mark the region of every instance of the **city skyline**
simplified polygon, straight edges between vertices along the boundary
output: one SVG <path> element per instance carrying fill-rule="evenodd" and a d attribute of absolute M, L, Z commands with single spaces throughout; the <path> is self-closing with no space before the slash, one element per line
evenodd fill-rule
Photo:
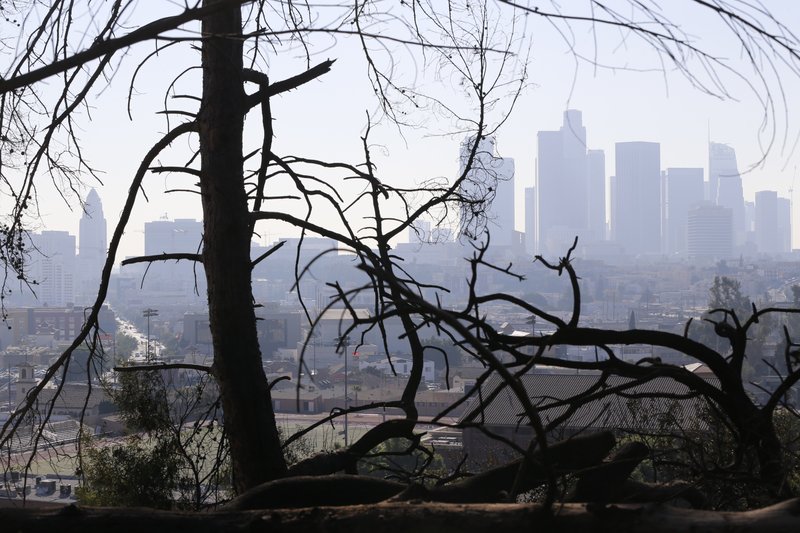
<path fill-rule="evenodd" d="M 515 209 L 522 213 L 527 178 L 535 174 L 536 133 L 561 124 L 564 109 L 580 109 L 588 129 L 588 147 L 605 151 L 606 169 L 615 169 L 614 143 L 632 141 L 660 142 L 662 167 L 707 167 L 707 140 L 728 144 L 736 150 L 745 198 L 752 201 L 758 190 L 774 190 L 786 197 L 793 188 L 800 156 L 796 149 L 798 112 L 794 100 L 787 101 L 787 110 L 765 118 L 761 100 L 733 73 L 747 64 L 744 57 L 730 57 L 720 80 L 727 95 L 706 95 L 678 73 L 663 70 L 656 54 L 646 47 L 626 46 L 625 54 L 617 54 L 612 36 L 598 52 L 602 67 L 571 55 L 575 49 L 592 50 L 592 39 L 578 35 L 571 47 L 556 30 L 545 24 L 537 28 L 540 43 L 531 50 L 528 84 L 516 102 L 514 110 L 495 135 L 501 156 L 515 158 Z M 343 40 L 333 68 L 322 81 L 304 86 L 302 99 L 289 94 L 276 101 L 273 112 L 281 134 L 273 141 L 276 154 L 299 154 L 322 160 L 363 161 L 363 148 L 360 139 L 366 129 L 365 110 L 378 119 L 380 114 L 368 100 L 373 95 L 367 84 L 352 83 L 363 78 L 358 43 Z M 136 121 L 129 120 L 124 83 L 104 90 L 84 136 L 87 157 L 93 164 L 99 181 L 86 177 L 87 186 L 97 187 L 109 213 L 119 213 L 131 179 L 147 147 L 165 127 L 161 95 L 162 73 L 144 69 L 136 78 L 153 89 L 135 94 L 130 105 Z M 378 122 L 370 128 L 374 162 L 383 182 L 405 183 L 443 177 L 452 179 L 458 171 L 458 148 L 464 132 L 424 106 L 408 121 L 421 127 L 400 132 L 389 124 Z M 132 227 L 141 228 L 144 221 L 162 218 L 201 218 L 197 196 L 185 191 L 190 183 L 183 174 L 149 176 L 144 185 L 149 200 L 138 203 L 131 218 Z M 703 44 L 727 58 L 738 43 L 720 33 L 714 14 L 670 5 L 670 11 L 690 35 L 704 35 Z M 37 220 L 40 229 L 60 225 L 76 233 L 77 220 L 63 224 L 65 205 L 57 191 L 39 190 L 41 220 Z M 133 255 L 143 248 L 143 234 L 130 230 L 122 244 L 121 256 Z M 797 17 L 798 6 L 775 2 L 771 7 L 780 21 Z M 262 244 L 290 231 L 275 224 L 261 233 Z M 352 89 L 330 106 L 329 87 L 345 84 Z M 286 61 L 274 75 L 278 78 L 292 75 L 304 66 Z M 800 91 L 800 81 L 789 75 L 783 80 L 786 95 Z M 188 146 L 174 147 L 177 160 L 191 152 Z M 116 76 L 124 79 L 133 72 L 123 69 Z M 523 220 L 516 220 L 516 230 L 524 231 Z M 186 78 L 188 93 L 196 78 Z M 795 231 L 795 247 L 800 245 L 799 231 Z M 419 83 L 434 83 L 425 74 Z M 799 227 L 796 213 L 792 225 Z M 352 193 L 345 182 L 342 190 Z"/>
<path fill-rule="evenodd" d="M 647 502 L 668 490 L 701 513 L 768 509 L 799 494 L 800 458 L 782 419 L 799 404 L 800 246 L 793 250 L 793 193 L 800 153 L 795 94 L 800 88 L 800 6 L 779 2 L 509 2 L 238 2 L 207 0 L 185 3 L 0 1 L 6 9 L 0 82 L 0 185 L 12 204 L 0 226 L 5 271 L 0 334 L 0 437 L 8 499 L 56 496 L 86 506 L 195 510 L 218 506 L 226 519 L 249 507 L 279 520 L 287 507 L 394 502 L 413 481 L 442 477 L 426 499 L 487 503 L 532 493 L 532 504 Z M 644 465 L 598 484 L 596 474 L 626 453 Z M 520 457 L 558 474 L 506 476 Z M 383 461 L 399 438 L 410 441 L 406 461 Z M 577 521 L 607 522 L 586 505 L 577 507 Z M 424 441 L 417 435 L 442 419 L 448 427 Z M 313 495 L 315 479 L 294 474 L 335 475 Z M 399 509 L 399 525 L 427 520 Z M 343 486 L 336 473 L 360 470 L 373 478 L 350 476 Z"/>
<path fill-rule="evenodd" d="M 525 213 L 525 189 L 530 188 L 536 181 L 535 166 L 528 166 L 529 172 L 533 170 L 534 174 L 523 174 L 519 167 L 526 168 L 519 163 L 529 158 L 535 162 L 538 143 L 531 146 L 527 157 L 520 157 L 504 148 L 500 141 L 496 141 L 501 157 L 514 161 L 514 210 L 519 214 L 515 218 L 515 230 L 524 233 L 526 217 L 520 214 Z M 142 254 L 144 249 L 144 221 L 163 219 L 199 218 L 199 211 L 195 211 L 195 216 L 185 216 L 180 214 L 187 212 L 181 202 L 173 203 L 169 206 L 176 209 L 160 213 L 151 220 L 135 216 L 136 221 L 141 221 L 141 225 L 128 230 L 126 239 L 123 243 L 120 259 Z M 596 157 L 600 156 L 604 159 L 605 177 L 605 216 L 609 231 L 611 223 L 611 184 L 610 179 L 614 174 L 615 163 L 614 148 L 610 151 L 592 148 L 589 140 L 588 158 L 593 151 Z M 706 155 L 705 160 L 691 161 L 680 167 L 671 167 L 662 160 L 660 170 L 665 171 L 669 168 L 702 168 L 705 176 L 709 176 L 709 164 L 710 156 Z M 51 227 L 58 229 L 64 229 L 75 235 L 79 234 L 80 221 L 86 217 L 81 212 L 81 218 L 76 218 L 65 225 L 62 217 L 58 226 L 51 224 L 46 224 L 44 229 Z M 754 201 L 756 192 L 763 190 L 776 190 L 781 197 L 789 197 L 789 191 L 783 191 L 779 188 L 756 188 L 750 192 L 743 192 L 745 200 Z M 270 243 L 279 235 L 288 235 L 292 233 L 278 231 L 262 233 L 262 244 Z M 796 243 L 800 236 L 796 230 L 798 213 L 792 210 L 792 237 L 795 241 L 792 247 L 797 247 Z M 102 196 L 103 190 L 102 186 L 88 189 Z M 747 173 L 741 177 L 742 186 L 747 182 Z M 706 178 L 704 185 L 708 193 L 710 179 Z M 711 142 L 716 146 L 728 146 L 721 143 Z M 660 145 L 663 154 L 664 148 L 663 143 L 654 143 Z M 449 179 L 454 179 L 456 168 Z M 49 220 L 45 215 L 43 221 Z M 537 189 L 536 196 L 540 194 Z"/>
<path fill-rule="evenodd" d="M 764 215 L 746 214 L 747 209 L 755 210 L 758 197 L 766 191 L 756 191 L 751 202 L 744 200 L 735 149 L 727 145 L 710 141 L 708 145 L 707 171 L 702 167 L 665 167 L 660 161 L 661 144 L 641 141 L 615 143 L 615 170 L 606 169 L 604 150 L 586 149 L 587 129 L 580 110 L 564 110 L 561 130 L 537 132 L 537 174 L 533 177 L 516 175 L 515 159 L 499 153 L 496 140 L 490 137 L 480 143 L 472 175 L 485 177 L 471 180 L 475 195 L 491 191 L 494 201 L 487 215 L 495 246 L 521 245 L 516 239 L 523 239 L 527 250 L 558 254 L 558 246 L 564 247 L 576 235 L 581 236 L 583 244 L 609 242 L 621 245 L 624 253 L 686 253 L 686 227 L 688 210 L 700 200 L 730 208 L 732 213 L 734 251 L 742 251 L 745 243 L 760 244 L 758 250 L 767 253 L 783 253 L 795 234 L 784 219 L 792 217 L 791 199 L 774 194 L 774 207 L 781 206 L 780 222 L 772 224 L 781 231 L 775 238 L 781 245 L 769 243 L 754 226 L 756 220 L 765 221 Z M 107 227 L 100 195 L 94 187 L 87 194 L 79 223 L 76 257 L 80 278 L 75 280 L 75 290 L 85 293 L 92 281 L 97 281 L 102 262 L 99 251 L 105 248 Z M 143 233 L 143 250 L 118 258 L 161 252 L 147 245 L 147 232 L 161 223 L 193 223 L 192 234 L 193 244 L 180 251 L 197 252 L 203 225 L 194 219 L 169 218 L 166 212 L 160 219 L 144 222 L 143 229 L 131 228 L 132 233 Z M 644 183 L 632 177 L 643 171 L 643 164 L 649 176 L 647 194 L 635 189 Z M 427 235 L 433 230 L 449 239 L 456 228 L 431 228 L 427 221 Z M 469 138 L 462 141 L 459 159 L 463 169 Z M 691 192 L 679 191 L 673 183 L 689 180 Z M 514 192 L 524 186 L 523 210 L 514 209 L 520 200 Z M 557 246 L 548 246 L 545 240 L 553 235 L 560 239 Z M 625 209 L 624 205 L 638 205 L 640 213 Z M 487 180 L 490 173 L 497 182 L 493 188 Z M 641 216 L 649 216 L 652 220 L 642 226 Z M 619 235 L 617 226 L 630 229 Z M 563 219 L 549 220 L 554 212 Z M 515 222 L 513 231 L 507 231 L 511 220 Z M 596 225 L 602 218 L 603 228 Z"/>
<path fill-rule="evenodd" d="M 604 152 L 585 149 L 586 128 L 582 125 L 580 110 L 566 110 L 561 132 L 541 131 L 538 156 L 552 159 L 537 176 L 536 187 L 525 187 L 525 210 L 515 217 L 513 190 L 515 178 L 513 158 L 499 156 L 493 137 L 480 142 L 470 182 L 474 194 L 493 193 L 494 202 L 485 215 L 497 247 L 519 246 L 530 254 L 547 250 L 547 245 L 541 239 L 554 224 L 546 219 L 548 204 L 553 204 L 570 214 L 579 204 L 583 219 L 572 228 L 556 227 L 565 239 L 569 230 L 579 234 L 583 231 L 590 244 L 608 242 L 619 246 L 622 254 L 675 255 L 695 258 L 718 254 L 724 257 L 745 252 L 775 254 L 791 251 L 791 202 L 774 191 L 758 191 L 753 202 L 739 201 L 743 237 L 737 238 L 734 220 L 737 206 L 729 202 L 742 192 L 739 184 L 726 187 L 735 193 L 724 196 L 725 182 L 739 179 L 735 150 L 725 145 L 709 142 L 709 180 L 704 180 L 704 168 L 660 168 L 660 144 L 644 142 L 624 142 L 615 144 L 617 167 L 613 176 L 604 171 Z M 79 238 L 62 229 L 48 230 L 32 234 L 32 243 L 44 256 L 31 255 L 30 272 L 47 282 L 39 289 L 47 302 L 61 305 L 90 293 L 103 262 L 107 227 L 101 199 L 96 190 L 91 188 L 86 198 L 79 226 Z M 144 255 L 168 252 L 197 252 L 202 241 L 202 222 L 192 219 L 162 219 L 144 222 Z M 454 228 L 432 227 L 430 222 L 420 221 L 408 242 L 447 241 L 455 237 Z M 605 212 L 606 197 L 592 198 L 591 190 L 598 191 L 597 179 L 610 189 L 608 214 L 601 229 L 588 222 Z M 165 270 L 173 287 L 179 280 L 194 279 L 193 266 L 185 263 Z M 568 186 L 561 190 L 545 181 L 549 178 L 561 179 L 570 172 L 577 173 L 578 181 L 566 180 Z M 730 217 L 730 244 L 707 245 L 728 232 L 719 225 Z M 521 224 L 535 234 L 506 230 L 515 218 L 515 228 Z M 461 148 L 461 160 L 464 165 L 469 142 L 465 140 Z M 727 201 L 728 206 L 709 200 L 714 195 Z M 602 198 L 602 207 L 590 208 Z M 625 209 L 624 205 L 635 205 L 640 209 Z M 160 272 L 164 265 L 156 265 L 154 272 Z M 257 250 L 260 244 L 254 239 L 253 246 Z M 54 283 L 61 285 L 57 290 L 50 286 Z M 712 210 L 718 204 L 723 210 Z"/>

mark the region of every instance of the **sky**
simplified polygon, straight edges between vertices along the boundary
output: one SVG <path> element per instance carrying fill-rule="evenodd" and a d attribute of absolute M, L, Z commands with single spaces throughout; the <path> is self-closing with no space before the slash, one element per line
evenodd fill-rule
<path fill-rule="evenodd" d="M 777 109 L 775 144 L 764 154 L 771 130 L 762 128 L 763 110 L 756 96 L 738 76 L 757 80 L 734 38 L 715 17 L 686 1 L 670 3 L 669 17 L 701 47 L 722 58 L 732 71 L 720 70 L 721 80 L 730 95 L 726 98 L 704 94 L 666 63 L 641 40 L 619 29 L 591 31 L 586 26 L 572 25 L 571 47 L 562 36 L 565 30 L 535 16 L 517 16 L 518 61 L 527 65 L 528 78 L 512 112 L 496 135 L 499 154 L 516 159 L 517 229 L 523 230 L 523 188 L 533 185 L 537 131 L 559 129 L 565 108 L 582 110 L 588 148 L 606 150 L 606 175 L 614 174 L 614 142 L 647 140 L 661 143 L 661 168 L 678 166 L 707 167 L 707 140 L 728 143 L 736 150 L 747 200 L 758 190 L 772 189 L 789 198 L 793 188 L 800 156 L 794 144 L 800 131 L 800 108 L 790 99 L 787 109 Z M 196 60 L 196 53 L 175 47 L 148 62 L 136 76 L 129 120 L 125 103 L 135 60 L 152 50 L 152 45 L 141 45 L 129 53 L 111 82 L 95 91 L 92 108 L 83 113 L 82 136 L 88 158 L 101 171 L 102 184 L 87 180 L 83 195 L 94 185 L 102 198 L 111 233 L 139 159 L 166 129 L 164 116 L 156 113 L 163 108 L 163 92 L 175 73 Z M 364 134 L 367 115 L 381 117 L 367 79 L 367 70 L 357 40 L 327 37 L 316 43 L 311 63 L 328 58 L 337 59 L 329 75 L 273 100 L 276 153 L 359 162 L 363 160 L 360 136 Z M 426 105 L 408 117 L 420 127 L 400 129 L 385 119 L 371 130 L 372 153 L 382 179 L 399 185 L 414 184 L 433 177 L 456 177 L 460 142 L 459 123 L 443 115 L 442 106 Z M 123 257 L 143 252 L 143 222 L 163 218 L 201 218 L 199 197 L 188 193 L 165 193 L 168 189 L 191 188 L 194 178 L 150 174 L 144 182 L 149 201 L 139 201 L 122 246 Z M 461 79 L 418 52 L 387 42 L 387 52 L 378 56 L 386 64 L 392 60 L 398 80 L 413 81 L 454 109 L 465 109 Z M 73 204 L 71 212 L 57 195 L 45 185 L 40 187 L 40 229 L 66 229 L 76 235 L 81 212 Z M 302 52 L 296 49 L 265 58 L 261 65 L 274 81 L 303 70 Z M 764 3 L 781 21 L 800 34 L 800 3 L 775 0 Z M 168 165 L 184 160 L 193 147 L 191 141 L 181 140 L 161 160 Z M 800 93 L 800 80 L 786 68 L 778 65 L 784 92 L 790 97 Z M 288 233 L 287 227 L 263 226 L 258 239 L 267 244 Z M 511 29 L 509 8 L 501 8 L 492 29 L 505 36 Z M 178 82 L 179 92 L 199 93 L 198 74 L 190 72 Z M 258 142 L 255 127 L 249 124 L 245 134 L 253 147 Z M 357 193 L 353 184 L 337 184 L 343 192 Z M 702 76 L 702 66 L 690 60 L 688 68 Z M 509 100 L 499 102 L 495 119 L 507 108 Z M 576 57 L 574 51 L 587 57 L 610 69 Z M 794 247 L 800 246 L 800 231 L 794 231 Z M 794 214 L 794 228 L 800 228 L 798 215 Z M 773 95 L 780 95 L 772 79 Z M 139 13 L 152 17 L 151 9 Z M 57 88 L 57 79 L 47 83 Z"/>

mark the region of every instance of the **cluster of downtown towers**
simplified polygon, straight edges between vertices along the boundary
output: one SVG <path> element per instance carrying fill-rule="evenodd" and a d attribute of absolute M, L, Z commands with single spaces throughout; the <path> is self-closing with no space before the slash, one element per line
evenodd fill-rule
<path fill-rule="evenodd" d="M 779 197 L 776 191 L 758 191 L 753 202 L 745 202 L 734 149 L 728 145 L 709 142 L 708 180 L 703 168 L 661 168 L 659 142 L 616 142 L 614 173 L 609 179 L 610 202 L 606 201 L 606 167 L 604 151 L 587 149 L 586 132 L 580 110 L 566 110 L 560 130 L 538 132 L 535 186 L 525 188 L 525 233 L 515 231 L 514 188 L 514 164 L 512 159 L 497 156 L 492 137 L 480 142 L 472 172 L 464 188 L 484 188 L 492 191 L 494 199 L 487 215 L 492 245 L 523 245 L 528 253 L 563 254 L 577 235 L 584 256 L 628 255 L 633 256 L 682 256 L 691 258 L 726 259 L 742 255 L 777 254 L 791 251 L 791 209 L 789 199 Z M 462 146 L 461 159 L 463 168 L 471 144 L 468 140 Z"/>
<path fill-rule="evenodd" d="M 607 179 L 604 151 L 587 149 L 586 134 L 580 110 L 566 110 L 560 130 L 538 132 L 535 186 L 525 188 L 524 232 L 516 231 L 514 160 L 498 156 L 493 137 L 482 140 L 461 192 L 469 199 L 491 198 L 492 202 L 484 210 L 493 248 L 509 247 L 552 257 L 564 254 L 578 235 L 580 256 L 607 260 L 629 257 L 686 257 L 692 259 L 722 260 L 760 254 L 775 255 L 791 251 L 791 208 L 789 199 L 779 197 L 775 191 L 756 191 L 754 203 L 745 201 L 734 149 L 727 145 L 709 142 L 708 178 L 702 168 L 661 168 L 659 143 L 649 142 L 623 142 L 615 144 L 615 173 Z M 31 249 L 38 251 L 28 263 L 28 278 L 37 280 L 36 294 L 24 290 L 8 295 L 8 304 L 64 306 L 77 301 L 93 301 L 107 250 L 107 227 L 99 195 L 93 189 L 87 196 L 80 224 L 79 247 L 76 255 L 76 238 L 65 231 L 50 230 L 31 235 Z M 197 250 L 202 234 L 202 221 L 179 219 L 151 221 L 145 224 L 145 254 Z M 412 228 L 411 241 L 442 241 L 451 238 L 451 230 L 424 223 Z M 193 266 L 187 263 L 166 268 L 164 283 L 194 280 Z M 468 139 L 461 146 L 462 172 L 472 145 Z M 462 232 L 467 221 L 461 220 Z"/>

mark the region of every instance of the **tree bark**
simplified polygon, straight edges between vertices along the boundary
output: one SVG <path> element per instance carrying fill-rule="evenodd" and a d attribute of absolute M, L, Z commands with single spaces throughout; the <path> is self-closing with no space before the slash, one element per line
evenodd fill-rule
<path fill-rule="evenodd" d="M 734 391 L 726 391 L 733 397 L 732 408 L 726 409 L 725 413 L 739 432 L 739 441 L 749 453 L 754 453 L 758 463 L 758 471 L 754 472 L 769 492 L 774 501 L 780 501 L 796 496 L 788 482 L 790 474 L 784 458 L 784 445 L 779 437 L 772 419 L 773 411 L 765 408 L 756 406 L 746 392 L 740 379 L 729 388 L 737 387 Z"/>
<path fill-rule="evenodd" d="M 239 531 L 280 533 L 313 531 L 357 533 L 423 531 L 463 533 L 490 531 L 576 532 L 581 531 L 620 533 L 671 533 L 678 531 L 782 533 L 795 530 L 800 509 L 800 500 L 795 499 L 762 509 L 744 512 L 718 512 L 682 509 L 656 504 L 632 504 L 610 505 L 586 504 L 560 504 L 547 514 L 539 506 L 520 504 L 441 504 L 387 503 L 341 507 L 318 507 L 288 510 L 240 511 L 205 513 L 187 513 L 128 508 L 84 509 L 72 506 L 58 510 L 0 509 L 0 521 L 6 531 L 81 533 L 87 531 L 112 531 L 116 533 L 164 531 L 192 531 L 196 533 L 223 531 Z"/>
<path fill-rule="evenodd" d="M 762 419 L 758 427 L 755 442 L 759 464 L 761 480 L 769 489 L 775 499 L 782 500 L 794 496 L 792 489 L 788 481 L 790 476 L 784 458 L 784 447 L 777 434 L 774 424 L 768 414 L 762 411 L 761 415 Z"/>
<path fill-rule="evenodd" d="M 200 184 L 204 221 L 203 263 L 207 280 L 209 317 L 214 351 L 213 370 L 221 392 L 225 430 L 230 443 L 235 485 L 239 492 L 284 475 L 286 471 L 266 377 L 262 369 L 251 286 L 249 213 L 243 178 L 243 126 L 246 107 L 242 68 L 241 9 L 235 4 L 204 19 L 202 26 L 204 40 L 202 48 L 203 94 L 198 120 L 201 157 L 201 175 Z M 224 0 L 205 0 L 204 5 L 209 6 Z"/>

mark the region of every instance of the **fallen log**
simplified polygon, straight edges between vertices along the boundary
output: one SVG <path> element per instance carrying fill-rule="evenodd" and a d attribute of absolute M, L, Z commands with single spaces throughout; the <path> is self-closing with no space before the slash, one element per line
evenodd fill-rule
<path fill-rule="evenodd" d="M 129 508 L 82 508 L 71 506 L 60 510 L 0 509 L 0 523 L 5 531 L 33 533 L 84 533 L 88 531 L 113 531 L 117 533 L 164 531 L 191 531 L 195 533 L 234 531 L 285 533 L 317 532 L 388 533 L 411 531 L 433 531 L 445 533 L 467 533 L 492 530 L 499 531 L 529 531 L 562 533 L 580 531 L 619 533 L 670 533 L 677 531 L 777 533 L 796 530 L 800 514 L 800 499 L 793 499 L 770 507 L 744 512 L 718 512 L 677 508 L 656 504 L 566 504 L 555 506 L 550 513 L 535 504 L 460 504 L 395 502 L 369 505 L 254 511 L 222 511 L 206 513 L 191 513 Z"/>

